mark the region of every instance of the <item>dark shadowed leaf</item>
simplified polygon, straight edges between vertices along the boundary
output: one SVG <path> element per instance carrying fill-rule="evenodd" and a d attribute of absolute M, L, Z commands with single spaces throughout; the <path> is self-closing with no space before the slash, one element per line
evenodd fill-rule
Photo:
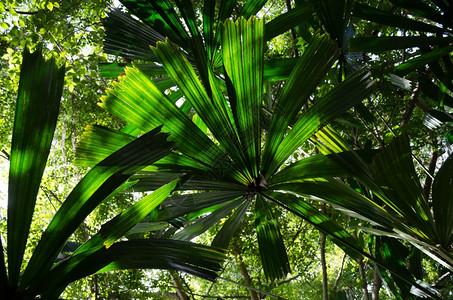
<path fill-rule="evenodd" d="M 97 272 L 103 272 L 126 269 L 135 269 L 139 268 L 156 269 L 171 269 L 185 272 L 210 280 L 215 279 L 225 257 L 224 252 L 218 249 L 182 241 L 159 239 L 137 239 L 128 241 L 115 243 L 110 248 L 103 248 L 75 263 L 70 260 L 64 261 L 55 266 L 49 275 L 56 280 L 49 280 L 44 283 L 42 290 L 50 293 L 50 295 L 57 296 L 62 292 L 62 288 L 71 282 Z"/>
<path fill-rule="evenodd" d="M 169 153 L 172 145 L 167 141 L 167 135 L 160 132 L 160 127 L 143 135 L 139 138 L 131 142 L 100 162 L 77 184 L 55 215 L 42 236 L 22 277 L 21 286 L 36 285 L 31 289 L 38 288 L 36 278 L 44 278 L 36 274 L 44 274 L 50 269 L 60 249 L 69 237 L 92 210 L 107 197 L 124 183 L 131 175 Z"/>
<path fill-rule="evenodd" d="M 432 192 L 432 202 L 434 218 L 437 230 L 440 240 L 439 240 L 446 249 L 452 243 L 453 227 L 453 222 L 452 218 L 453 214 L 453 156 L 451 155 L 442 166 L 435 177 Z"/>
<path fill-rule="evenodd" d="M 13 131 L 10 161 L 8 199 L 7 236 L 8 270 L 10 283 L 14 286 L 18 283 L 23 256 L 33 215 L 36 199 L 42 176 L 49 153 L 58 115 L 64 80 L 64 68 L 59 68 L 54 61 L 46 61 L 39 50 L 31 54 L 25 49 L 21 70 Z"/>
<path fill-rule="evenodd" d="M 277 221 L 273 214 L 267 199 L 263 198 L 261 195 L 257 195 L 255 205 L 255 225 L 257 234 L 259 250 L 264 272 L 267 278 L 271 280 L 280 279 L 285 277 L 290 272 L 290 268 L 285 246 L 283 241 Z"/>

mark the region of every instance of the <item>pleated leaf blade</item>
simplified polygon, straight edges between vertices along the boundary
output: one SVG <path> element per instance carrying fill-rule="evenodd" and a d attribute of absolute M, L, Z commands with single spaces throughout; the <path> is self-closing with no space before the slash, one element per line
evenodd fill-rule
<path fill-rule="evenodd" d="M 235 91 L 235 95 L 230 95 L 230 104 L 233 97 L 235 102 L 232 106 L 241 143 L 242 150 L 246 155 L 250 176 L 249 180 L 251 181 L 258 177 L 258 166 L 260 159 L 260 149 L 261 145 L 260 140 L 261 133 L 260 128 L 260 114 L 263 91 L 264 22 L 253 17 L 248 20 L 241 18 L 236 21 L 227 20 L 224 24 L 222 38 L 222 50 L 224 67 Z"/>
<path fill-rule="evenodd" d="M 371 74 L 364 70 L 359 70 L 317 102 L 295 122 L 293 126 L 284 139 L 277 144 L 275 140 L 272 144 L 274 149 L 270 150 L 265 170 L 267 174 L 273 174 L 280 166 L 294 151 L 323 125 L 352 106 L 371 94 L 374 82 L 371 79 Z"/>
<path fill-rule="evenodd" d="M 286 250 L 278 225 L 277 220 L 273 214 L 270 206 L 266 199 L 265 199 L 260 195 L 258 195 L 255 204 L 255 225 L 258 241 L 259 251 L 265 276 L 270 280 L 274 280 L 284 278 L 290 271 L 290 267 Z"/>
<path fill-rule="evenodd" d="M 8 197 L 7 239 L 8 267 L 9 279 L 12 286 L 17 286 L 20 270 L 35 206 L 38 191 L 50 149 L 56 125 L 63 88 L 64 76 L 64 67 L 59 68 L 52 60 L 46 61 L 39 50 L 32 54 L 25 50 L 21 69 L 13 132 L 10 161 Z"/>
<path fill-rule="evenodd" d="M 34 278 L 38 278 L 38 274 L 44 274 L 49 270 L 58 254 L 59 250 L 70 236 L 93 209 L 114 191 L 118 188 L 133 174 L 148 165 L 168 154 L 171 149 L 171 143 L 167 141 L 168 134 L 160 133 L 160 128 L 156 128 L 133 141 L 103 160 L 90 170 L 71 192 L 51 221 L 38 244 L 22 277 L 21 286 L 25 287 L 35 284 Z"/>
<path fill-rule="evenodd" d="M 54 267 L 50 274 L 55 280 L 45 282 L 43 286 L 42 290 L 48 292 L 56 298 L 63 290 L 65 286 L 71 282 L 76 280 L 98 272 L 105 272 L 117 270 L 132 269 L 170 269 L 185 272 L 191 274 L 213 281 L 217 276 L 217 272 L 221 269 L 221 265 L 225 258 L 225 252 L 219 249 L 205 246 L 183 241 L 160 239 L 137 239 L 127 241 L 117 242 L 110 247 L 101 249 L 80 260 L 74 268 L 66 261 L 59 264 Z"/>

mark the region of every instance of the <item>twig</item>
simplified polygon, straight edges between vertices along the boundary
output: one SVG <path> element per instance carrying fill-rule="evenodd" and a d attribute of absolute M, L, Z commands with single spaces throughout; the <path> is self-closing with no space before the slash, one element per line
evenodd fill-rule
<path fill-rule="evenodd" d="M 341 264 L 341 267 L 339 272 L 334 283 L 333 289 L 334 293 L 336 292 L 338 284 L 339 284 L 339 281 L 341 277 L 343 271 L 346 258 L 346 253 L 344 253 Z"/>
<path fill-rule="evenodd" d="M 297 279 L 303 275 L 301 274 L 297 274 L 297 275 L 290 278 L 284 280 L 277 283 L 277 286 L 279 286 L 290 282 Z"/>
<path fill-rule="evenodd" d="M 415 109 L 416 105 L 418 101 L 418 97 L 420 90 L 419 83 L 417 82 L 416 86 L 413 91 L 411 97 L 408 104 L 407 103 L 406 109 L 403 115 L 400 125 L 400 127 L 405 127 L 409 121 L 414 109 Z"/>
<path fill-rule="evenodd" d="M 49 191 L 50 190 L 45 191 L 47 190 L 43 188 L 45 187 L 41 187 L 41 189 L 44 193 L 49 202 L 53 208 L 56 213 L 57 209 L 55 205 L 53 203 L 51 199 L 51 198 L 48 193 Z"/>
<path fill-rule="evenodd" d="M 431 177 L 427 177 L 425 180 L 424 186 L 423 189 L 423 194 L 424 198 L 428 203 L 432 184 L 433 182 L 433 178 Z M 434 149 L 432 155 L 428 168 L 429 173 L 433 175 L 434 173 L 437 162 L 439 155 L 439 151 L 438 153 L 437 149 Z"/>
<path fill-rule="evenodd" d="M 40 11 L 24 11 L 14 10 L 17 14 L 28 15 L 34 15 L 38 13 Z"/>
<path fill-rule="evenodd" d="M 277 298 L 278 299 L 285 300 L 287 299 L 269 292 L 265 291 L 252 287 L 245 285 L 230 279 L 222 277 L 219 276 L 218 278 L 225 281 L 232 283 L 238 286 L 244 287 L 250 290 L 252 290 L 258 293 Z"/>
<path fill-rule="evenodd" d="M 8 152 L 6 150 L 2 149 L 1 152 L 3 155 L 1 155 L 1 157 L 9 161 L 10 160 L 10 156 Z"/>

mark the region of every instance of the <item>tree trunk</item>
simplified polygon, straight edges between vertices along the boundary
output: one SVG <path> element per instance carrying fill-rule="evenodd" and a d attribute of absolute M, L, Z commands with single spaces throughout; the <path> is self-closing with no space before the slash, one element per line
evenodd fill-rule
<path fill-rule="evenodd" d="M 324 233 L 320 232 L 319 240 L 320 252 L 320 257 L 322 272 L 322 284 L 323 300 L 328 300 L 328 281 L 327 266 L 326 262 L 325 251 L 326 237 Z"/>
<path fill-rule="evenodd" d="M 375 266 L 374 271 L 373 283 L 372 300 L 379 300 L 379 293 L 382 285 L 382 281 L 379 270 L 378 266 Z"/>
<path fill-rule="evenodd" d="M 364 295 L 364 299 L 366 300 L 370 300 L 369 297 L 368 290 L 367 286 L 368 286 L 365 272 L 364 267 L 365 264 L 363 260 L 361 260 L 358 262 L 359 266 L 359 272 L 361 279 L 362 287 Z"/>
<path fill-rule="evenodd" d="M 95 273 L 93 276 L 93 285 L 94 283 L 93 287 L 94 297 L 95 300 L 99 299 L 99 292 L 98 277 Z"/>
<path fill-rule="evenodd" d="M 329 296 L 328 295 L 328 281 L 327 266 L 325 254 L 326 250 L 326 236 L 323 232 L 319 232 L 319 239 L 320 253 L 320 257 L 322 272 L 322 284 L 323 296 L 323 300 L 328 300 Z M 322 213 L 326 213 L 326 206 L 323 202 L 320 209 Z"/>
<path fill-rule="evenodd" d="M 407 104 L 406 108 L 401 120 L 400 127 L 405 127 L 409 121 L 415 108 L 418 101 L 418 95 L 420 90 L 419 87 L 419 83 L 417 83 L 415 87 L 411 96 L 411 98 Z"/>
<path fill-rule="evenodd" d="M 184 290 L 182 281 L 179 275 L 176 271 L 170 271 L 170 275 L 171 275 L 174 287 L 175 287 L 177 296 L 179 300 L 188 300 L 190 299 Z"/>
<path fill-rule="evenodd" d="M 332 290 L 334 293 L 335 294 L 337 290 L 338 285 L 340 281 L 341 276 L 344 269 L 344 266 L 346 258 L 346 252 L 343 256 L 341 266 L 333 286 Z"/>
<path fill-rule="evenodd" d="M 251 289 L 252 287 L 253 289 L 253 283 L 246 266 L 242 259 L 240 248 L 237 240 L 236 238 L 233 242 L 233 252 L 239 265 L 240 271 L 245 283 L 248 288 L 251 300 L 259 300 L 260 298 L 255 290 Z"/>

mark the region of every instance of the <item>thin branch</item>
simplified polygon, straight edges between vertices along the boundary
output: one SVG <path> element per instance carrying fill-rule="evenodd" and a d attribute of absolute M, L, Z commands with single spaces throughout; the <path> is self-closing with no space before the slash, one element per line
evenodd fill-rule
<path fill-rule="evenodd" d="M 204 294 L 206 295 L 201 294 L 193 293 L 193 296 L 202 297 L 200 298 L 217 299 L 249 299 L 249 296 L 237 295 L 214 295 Z"/>
<path fill-rule="evenodd" d="M 1 152 L 3 155 L 1 155 L 1 157 L 9 161 L 10 160 L 10 156 L 8 152 L 6 150 L 2 149 Z"/>
<path fill-rule="evenodd" d="M 44 193 L 46 197 L 47 198 L 49 203 L 50 203 L 54 210 L 55 213 L 57 211 L 57 209 L 53 203 L 50 196 L 49 195 L 46 191 L 45 189 L 41 188 L 41 189 Z"/>
<path fill-rule="evenodd" d="M 246 289 L 252 290 L 258 293 L 269 296 L 275 297 L 276 299 L 285 300 L 287 299 L 275 294 L 252 287 L 240 283 L 228 278 L 222 277 L 219 276 L 218 278 L 225 281 L 232 283 L 238 286 L 248 288 Z"/>
<path fill-rule="evenodd" d="M 297 274 L 297 275 L 290 278 L 284 280 L 277 283 L 277 287 L 278 286 L 288 283 L 301 277 L 303 275 L 301 274 Z"/>
<path fill-rule="evenodd" d="M 60 205 L 63 204 L 63 200 L 62 202 L 57 195 L 51 190 L 46 188 L 47 187 L 42 186 L 41 189 L 42 190 L 46 193 L 47 192 L 51 194 L 56 201 L 57 199 L 57 203 L 58 201 Z"/>
<path fill-rule="evenodd" d="M 404 127 L 407 125 L 414 110 L 418 101 L 418 96 L 420 91 L 420 87 L 418 82 L 417 82 L 410 99 L 407 105 L 400 124 L 400 127 Z"/>
<path fill-rule="evenodd" d="M 39 11 L 26 11 L 14 10 L 17 14 L 28 15 L 33 15 L 38 14 Z"/>
<path fill-rule="evenodd" d="M 342 259 L 341 266 L 340 271 L 339 271 L 335 281 L 334 284 L 333 289 L 334 293 L 336 292 L 341 276 L 343 271 L 346 258 L 346 254 L 345 252 Z"/>
<path fill-rule="evenodd" d="M 365 264 L 363 259 L 356 261 L 358 262 L 359 272 L 360 275 L 362 288 L 365 300 L 370 300 L 369 297 L 368 290 L 367 286 L 368 287 L 365 269 Z"/>
<path fill-rule="evenodd" d="M 227 269 L 228 265 L 230 265 L 232 261 L 230 259 L 225 266 L 221 271 L 219 274 L 219 276 Z M 207 294 L 211 294 L 210 293 L 213 287 L 216 282 L 214 281 L 213 281 L 210 286 L 207 292 Z"/>
<path fill-rule="evenodd" d="M 248 272 L 247 268 L 242 258 L 242 255 L 239 243 L 238 244 L 238 239 L 234 239 L 232 244 L 233 248 L 233 252 L 236 258 L 238 265 L 239 263 L 240 272 L 246 284 L 246 286 L 251 287 L 253 283 L 251 277 Z M 253 300 L 259 300 L 259 296 L 258 295 L 253 289 L 249 288 L 250 298 Z"/>
<path fill-rule="evenodd" d="M 428 202 L 429 202 L 429 198 L 432 185 L 433 181 L 432 177 L 426 177 L 423 189 L 423 193 L 424 199 Z M 439 152 L 435 149 L 434 148 L 432 155 L 428 168 L 429 173 L 433 175 L 434 177 L 434 173 L 437 162 L 439 156 Z"/>

